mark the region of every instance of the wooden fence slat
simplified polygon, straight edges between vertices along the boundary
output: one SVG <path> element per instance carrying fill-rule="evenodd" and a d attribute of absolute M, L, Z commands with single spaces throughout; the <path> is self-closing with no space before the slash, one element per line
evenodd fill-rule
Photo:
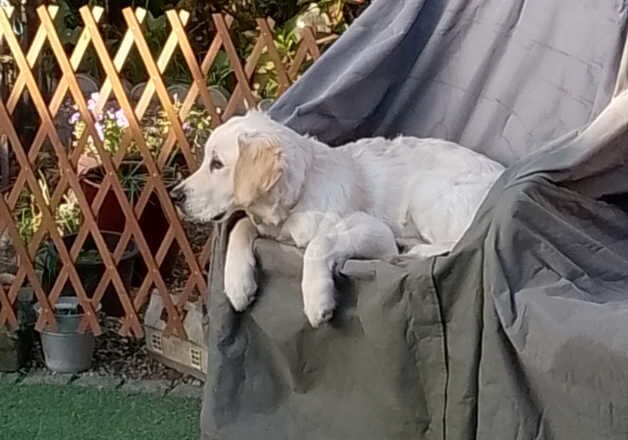
<path fill-rule="evenodd" d="M 75 192 L 78 191 L 77 198 L 82 209 L 85 223 L 83 230 L 89 228 L 95 244 L 99 252 L 107 271 L 112 277 L 112 283 L 128 316 L 135 321 L 135 327 L 138 332 L 142 331 L 138 318 L 130 303 L 122 280 L 106 243 L 99 230 L 90 206 L 80 188 L 77 176 L 73 169 L 69 167 L 64 171 L 72 185 L 76 187 Z M 85 120 L 93 123 L 82 92 L 79 86 L 71 65 L 65 54 L 63 47 L 57 35 L 51 18 L 43 6 L 36 9 L 42 25 L 46 29 L 50 45 L 60 67 L 67 79 L 69 88 Z M 71 247 L 70 261 L 74 262 L 83 245 L 77 237 Z M 60 284 L 64 277 L 61 272 L 53 289 Z M 95 291 L 93 299 L 96 303 L 101 302 Z M 64 264 L 64 268 L 69 266 Z M 67 275 L 72 276 L 71 272 Z"/>
<path fill-rule="evenodd" d="M 221 34 L 216 34 L 200 66 L 203 75 L 207 75 L 213 64 L 223 44 Z M 180 117 L 184 118 L 190 110 L 198 95 L 198 88 L 196 83 L 192 83 L 184 102 L 180 111 Z M 206 283 L 200 284 L 191 275 L 184 286 L 183 296 L 188 297 L 194 288 L 198 286 L 200 291 L 206 291 L 207 287 Z M 210 250 L 208 242 L 203 249 L 207 252 L 202 252 L 199 261 L 201 266 L 205 266 L 208 262 Z M 175 141 L 174 134 L 170 132 L 164 144 L 165 148 L 164 151 L 169 151 Z M 233 21 L 233 17 L 228 16 L 224 19 L 227 30 L 231 27 Z M 164 164 L 168 157 L 162 153 L 159 159 L 159 163 Z M 148 293 L 148 286 L 143 291 L 146 297 Z M 224 112 L 226 119 L 227 117 L 228 105 Z M 198 273 L 198 277 L 204 281 L 202 277 L 202 273 Z M 255 47 L 260 46 L 261 53 L 261 46 L 258 41 Z M 233 96 L 229 103 L 233 102 Z M 215 126 L 213 120 L 211 126 Z M 238 90 L 239 85 L 235 88 Z"/>
<path fill-rule="evenodd" d="M 69 254 L 56 228 L 54 219 L 44 201 L 36 179 L 9 117 L 6 108 L 3 103 L 0 107 L 0 117 L 2 121 L 2 127 L 9 138 L 16 154 L 19 158 L 19 153 L 23 154 L 20 161 L 21 167 L 28 167 L 27 182 L 42 212 L 42 224 L 46 227 L 62 259 L 62 270 L 68 270 L 71 282 L 76 290 L 77 295 L 85 312 L 85 316 L 95 334 L 100 334 L 100 328 L 93 309 L 85 292 Z M 0 29 L 19 69 L 26 74 L 26 83 L 28 91 L 34 104 L 38 111 L 41 122 L 45 126 L 52 144 L 56 152 L 62 167 L 71 172 L 70 167 L 47 106 L 39 90 L 34 76 L 16 37 L 11 30 L 10 23 L 4 11 L 0 11 Z M 62 286 L 56 285 L 50 295 L 52 302 L 55 303 Z M 75 190 L 80 190 L 77 182 L 72 182 L 75 186 Z M 100 235 L 97 230 L 95 235 Z"/>
<path fill-rule="evenodd" d="M 267 20 L 265 19 L 258 19 L 257 23 L 260 30 L 262 38 L 265 42 L 266 47 L 276 69 L 279 85 L 279 93 L 285 92 L 290 85 L 290 80 L 274 42 L 272 33 Z"/>
<path fill-rule="evenodd" d="M 33 289 L 41 309 L 42 322 L 46 325 L 50 325 L 54 329 L 56 329 L 56 321 L 46 295 L 38 278 L 28 254 L 23 246 L 16 246 L 16 251 L 17 255 L 20 260 L 20 268 L 23 268 Z M 3 229 L 7 227 L 10 238 L 15 243 L 21 242 L 20 237 L 15 224 L 11 221 L 12 219 L 11 213 L 3 197 L 0 197 L 0 218 L 7 219 L 7 224 L 3 225 Z M 5 305 L 0 314 L 0 324 L 8 318 L 11 323 L 12 308 Z M 15 281 L 14 285 L 21 286 L 23 280 Z M 14 303 L 15 297 L 9 299 L 10 304 Z"/>
<path fill-rule="evenodd" d="M 6 291 L 4 286 L 0 284 L 0 325 L 5 323 L 12 329 L 18 329 L 18 324 L 17 317 L 13 310 L 14 299 L 10 299 L 10 292 Z M 12 223 L 12 218 L 8 209 L 6 211 L 2 209 L 2 204 L 6 206 L 4 202 L 4 198 L 0 197 L 1 201 L 0 206 L 0 230 L 5 232 L 7 225 L 15 226 Z"/>
<path fill-rule="evenodd" d="M 113 186 L 114 193 L 120 202 L 123 203 L 127 201 L 123 191 L 119 185 L 119 182 L 115 179 L 113 177 L 115 173 L 111 168 L 111 163 L 108 157 L 103 157 L 102 149 L 100 154 L 107 169 L 108 169 L 105 181 L 110 181 L 115 180 L 118 184 Z M 127 297 L 126 292 L 117 291 L 118 294 L 125 308 L 133 311 L 127 318 L 132 318 L 135 333 L 139 336 L 143 334 L 143 330 L 140 324 L 134 316 L 134 311 Z M 103 294 L 106 283 L 101 280 L 94 295 L 99 302 Z M 103 193 L 109 190 L 109 186 L 105 184 L 105 188 L 101 187 L 100 191 L 97 195 L 94 203 L 97 203 L 98 199 L 103 197 Z M 143 257 L 146 258 L 147 253 L 143 251 Z M 130 217 L 137 222 L 131 213 Z M 125 54 L 122 58 L 126 58 Z"/>
<path fill-rule="evenodd" d="M 222 46 L 222 39 L 220 35 L 216 34 L 201 64 L 201 72 L 204 76 L 208 74 Z M 193 82 L 190 87 L 181 107 L 179 115 L 181 119 L 185 119 L 197 99 L 199 91 L 197 84 Z M 162 166 L 166 162 L 168 157 L 165 153 L 171 150 L 176 140 L 174 133 L 170 131 L 164 143 L 164 147 L 158 158 L 158 163 Z M 224 20 L 228 29 L 232 26 L 233 18 L 229 16 Z M 212 128 L 218 127 L 220 122 L 211 120 Z M 196 164 L 188 164 L 190 170 L 194 170 Z"/>
<path fill-rule="evenodd" d="M 3 103 L 0 103 L 0 125 L 3 129 L 5 134 L 9 137 L 14 152 L 20 165 L 26 170 L 26 177 L 27 183 L 37 202 L 42 213 L 42 227 L 47 228 L 52 240 L 61 256 L 66 259 L 62 263 L 65 269 L 67 266 L 66 261 L 70 261 L 69 255 L 61 238 L 54 225 L 54 220 L 38 186 L 37 181 L 17 136 L 17 134 L 11 122 L 7 111 Z M 77 289 L 77 295 L 86 311 L 93 318 L 94 313 L 79 282 Z M 70 269 L 73 280 L 79 280 L 73 265 Z M 19 240 L 13 244 L 18 249 L 23 248 L 24 244 Z M 43 322 L 43 314 L 38 321 L 38 328 L 42 328 Z M 3 309 L 3 313 L 0 316 L 0 324 L 2 323 L 7 311 Z M 97 322 L 93 329 L 97 334 L 99 331 L 99 327 Z M 0 26 L 3 25 L 2 21 L 3 17 L 0 11 Z M 26 84 L 31 82 L 29 77 Z"/>
<path fill-rule="evenodd" d="M 302 35 L 303 40 L 308 49 L 308 51 L 312 57 L 316 61 L 321 56 L 320 51 L 315 38 L 314 33 L 311 27 L 306 27 Z"/>
<path fill-rule="evenodd" d="M 199 66 L 196 60 L 194 52 L 185 32 L 182 24 L 174 11 L 168 11 L 166 15 L 172 27 L 173 33 L 178 39 L 180 48 L 190 70 L 194 83 L 198 89 L 204 105 L 209 110 L 211 118 L 218 123 L 222 121 L 209 94 L 206 82 Z"/>
<path fill-rule="evenodd" d="M 167 115 L 171 125 L 171 130 L 173 130 L 179 143 L 190 151 L 187 139 L 183 131 L 181 122 L 178 118 L 165 85 L 160 71 L 153 58 L 149 47 L 145 40 L 140 26 L 130 8 L 123 9 L 123 15 L 130 29 L 134 36 L 136 46 L 151 79 L 151 82 L 155 88 L 163 109 Z"/>
<path fill-rule="evenodd" d="M 255 107 L 256 100 L 252 93 L 248 80 L 244 72 L 237 52 L 226 25 L 224 18 L 221 14 L 212 14 L 217 31 L 221 36 L 224 48 L 227 54 L 231 66 L 238 81 L 242 88 L 245 99 L 251 107 Z"/>
<path fill-rule="evenodd" d="M 296 80 L 300 69 L 308 53 L 309 53 L 313 60 L 317 60 L 320 56 L 320 52 L 316 44 L 313 32 L 308 26 L 307 28 L 303 29 L 302 38 L 288 73 L 292 81 Z M 312 42 L 314 42 L 314 50 L 312 47 Z"/>
<path fill-rule="evenodd" d="M 120 73 L 131 50 L 134 42 L 132 32 L 126 31 L 122 39 L 117 52 L 113 59 L 113 64 L 118 74 Z M 112 92 L 112 83 L 109 77 L 107 75 L 100 91 L 100 98 L 97 102 L 96 111 L 98 112 L 102 111 Z M 135 11 L 135 16 L 139 23 L 143 22 L 147 14 L 146 10 L 142 8 L 137 8 Z"/>
<path fill-rule="evenodd" d="M 261 39 L 257 39 L 252 51 L 245 64 L 244 73 L 246 80 L 245 85 L 243 86 L 239 80 L 230 99 L 224 113 L 226 118 L 233 116 L 242 97 L 244 87 L 247 87 L 255 71 L 264 48 L 264 41 Z"/>
<path fill-rule="evenodd" d="M 136 46 L 155 87 L 159 99 L 171 123 L 170 129 L 174 131 L 176 136 L 182 147 L 185 146 L 189 149 L 189 145 L 177 114 L 171 104 L 169 96 L 158 68 L 155 63 L 138 24 L 135 20 L 130 9 L 124 9 L 123 15 L 129 27 L 134 33 L 136 42 Z M 174 228 L 175 235 L 188 265 L 192 271 L 192 276 L 198 277 L 200 273 L 196 259 L 187 239 L 179 218 L 176 212 L 163 183 L 157 179 L 158 174 L 153 173 L 153 185 L 157 196 L 160 200 L 161 206 L 165 210 L 171 221 L 170 228 Z M 165 333 L 167 334 L 173 324 L 173 320 L 169 319 L 166 325 Z M 166 293 L 164 300 L 167 307 L 171 297 Z"/>
<path fill-rule="evenodd" d="M 49 107 L 50 114 L 54 117 L 57 113 L 61 106 L 67 90 L 67 84 L 64 76 L 62 76 L 52 97 Z M 77 44 L 74 49 L 70 59 L 74 70 L 77 69 L 89 43 L 89 36 L 86 30 L 83 30 Z M 28 158 L 31 163 L 34 162 L 46 138 L 46 132 L 42 124 L 38 130 L 29 150 Z M 24 176 L 21 170 L 9 198 L 9 206 L 14 208 L 20 193 L 20 189 L 25 183 Z M 51 206 L 57 206 L 63 193 L 62 191 L 55 191 L 51 199 Z M 93 7 L 93 13 L 97 20 L 100 20 L 104 11 L 101 7 Z M 14 110 L 15 104 L 11 107 L 13 93 L 12 93 L 7 104 L 10 114 Z M 17 81 L 11 92 L 18 90 L 17 98 L 22 92 L 24 87 L 18 87 Z M 46 37 L 42 26 L 38 30 L 38 34 L 41 32 L 44 37 Z M 38 245 L 38 240 L 32 240 Z M 24 78 L 21 72 L 19 77 Z M 40 48 L 35 51 L 39 53 Z"/>
<path fill-rule="evenodd" d="M 128 56 L 133 46 L 133 35 L 128 29 L 124 36 L 113 59 L 114 66 L 119 73 L 121 71 Z M 92 203 L 92 210 L 98 213 L 111 187 L 112 181 L 115 177 L 112 174 L 108 173 L 102 182 L 99 190 Z M 125 232 L 117 244 L 113 253 L 113 259 L 116 264 L 120 261 L 129 242 L 131 237 L 131 231 L 128 227 Z M 112 84 L 107 76 L 101 88 L 95 111 L 102 111 L 112 92 Z M 111 280 L 110 274 L 106 272 L 99 282 L 94 293 L 95 298 L 100 298 L 104 293 L 107 286 Z M 123 140 L 122 146 L 113 160 L 114 164 L 119 165 L 123 159 L 123 156 L 128 146 L 129 139 Z M 138 7 L 135 12 L 137 19 L 141 24 L 147 15 L 147 10 Z M 133 317 L 134 311 L 130 318 L 133 323 L 135 333 L 141 330 L 138 323 Z M 81 230 L 77 239 L 82 242 L 87 232 L 86 230 Z M 141 212 L 136 212 L 136 218 L 140 218 Z M 76 149 L 81 150 L 81 145 Z M 122 302 L 127 302 L 126 297 Z M 132 306 L 126 304 L 127 308 Z"/>
<path fill-rule="evenodd" d="M 288 73 L 290 77 L 291 81 L 296 81 L 300 68 L 306 57 L 308 53 L 308 49 L 306 45 L 302 42 L 298 46 L 294 58 L 294 60 L 290 68 Z"/>
<path fill-rule="evenodd" d="M 5 2 L 5 6 L 2 6 L 2 8 L 9 19 L 13 18 L 13 14 L 15 11 L 15 7 L 10 4 L 7 4 L 7 2 Z M 4 38 L 1 32 L 0 33 L 0 45 L 4 43 Z"/>
<path fill-rule="evenodd" d="M 136 216 L 139 218 L 149 200 L 154 188 L 152 176 L 142 190 L 138 201 L 135 207 Z M 176 42 L 176 35 L 171 32 L 157 62 L 160 72 L 164 71 L 171 56 L 176 46 L 169 44 L 170 40 Z M 140 287 L 134 300 L 134 304 L 137 311 L 143 305 L 147 298 L 148 293 L 150 293 L 151 279 L 146 277 Z M 136 108 L 137 117 L 141 117 L 152 97 L 152 93 L 155 89 L 152 83 L 148 83 Z M 116 257 L 121 254 L 130 238 L 130 231 L 127 226 L 124 231 L 114 255 Z M 190 90 L 183 106 L 183 111 L 190 111 L 186 107 L 189 96 L 194 91 Z M 127 322 L 124 321 L 120 331 L 123 333 L 127 332 Z M 161 155 L 168 151 L 168 146 L 164 144 L 162 148 Z M 158 162 L 158 167 L 161 168 L 164 164 Z M 162 261 L 156 259 L 157 264 L 160 265 Z M 169 139 L 172 138 L 172 132 L 169 132 Z M 201 282 L 205 281 L 200 276 Z M 186 20 L 188 16 L 182 16 Z M 195 84 L 191 84 L 193 89 Z M 192 285 L 197 285 L 197 281 Z"/>
<path fill-rule="evenodd" d="M 74 70 L 78 69 L 81 60 L 89 44 L 89 35 L 86 30 L 83 30 L 73 51 L 70 60 Z M 49 110 L 52 116 L 55 117 L 63 102 L 67 89 L 67 83 L 63 75 L 57 86 L 49 105 Z M 41 124 L 29 149 L 28 157 L 30 162 L 34 162 L 42 147 L 46 138 L 46 132 Z M 9 206 L 14 208 L 20 193 L 20 189 L 25 185 L 25 178 L 21 169 L 9 198 Z M 7 104 L 10 114 L 14 110 L 16 103 L 24 88 L 16 82 L 13 88 Z M 56 190 L 51 198 L 51 206 L 57 206 L 62 196 L 63 192 Z M 94 7 L 92 12 L 98 22 L 101 18 L 105 9 L 99 7 Z M 34 50 L 38 55 L 41 49 L 36 47 L 39 45 L 34 42 L 29 51 Z M 43 26 L 38 29 L 38 35 L 40 32 L 45 36 Z M 32 241 L 38 246 L 39 242 L 35 236 Z M 15 96 L 15 104 L 12 100 L 15 91 L 20 91 Z M 73 164 L 78 158 L 77 156 L 70 160 Z M 68 182 L 64 182 L 63 186 L 59 186 L 56 188 L 64 188 Z M 21 72 L 18 77 L 24 79 Z"/>
<path fill-rule="evenodd" d="M 62 76 L 49 105 L 51 115 L 55 115 L 61 106 L 61 102 L 66 92 L 67 87 Z M 8 198 L 8 207 L 14 207 L 26 180 L 26 171 L 22 169 L 19 173 Z M 41 148 L 46 136 L 45 126 L 40 126 L 34 140 L 29 149 L 28 159 L 32 164 Z M 85 39 L 85 32 L 83 32 L 73 52 L 71 59 L 73 66 L 77 68 L 89 41 Z M 16 279 L 8 293 L 13 302 L 26 276 L 25 264 L 19 264 Z M 46 228 L 40 228 L 33 236 L 28 246 L 28 257 L 33 258 L 46 232 Z M 34 65 L 33 53 L 39 54 L 43 41 L 39 40 L 46 35 L 40 26 L 34 42 L 29 51 L 29 64 Z M 51 198 L 51 209 L 57 206 L 63 193 L 63 189 L 66 184 L 60 182 Z M 18 91 L 22 94 L 25 84 L 25 75 L 21 71 L 19 77 L 23 80 L 23 85 L 15 84 L 12 92 Z M 94 7 L 94 13 L 98 20 L 102 15 L 102 8 Z M 51 17 L 55 12 L 55 7 L 48 7 Z M 47 310 L 47 301 L 42 309 Z M 21 261 L 26 261 L 27 257 L 23 257 Z M 20 96 L 14 93 L 10 96 Z M 9 97 L 9 104 L 13 103 Z M 64 182 L 65 176 L 60 179 Z"/>
<path fill-rule="evenodd" d="M 176 47 L 176 38 L 171 34 L 168 38 L 160 54 L 158 61 L 158 67 L 163 73 Z M 138 103 L 135 109 L 136 116 L 138 119 L 142 118 L 152 98 L 152 92 L 155 89 L 149 81 L 146 86 Z M 114 251 L 113 256 L 115 263 L 119 262 L 125 251 L 132 236 L 132 231 L 127 224 L 117 245 Z M 102 183 L 100 191 L 92 204 L 94 210 L 99 209 L 105 196 L 108 192 L 112 182 L 112 176 L 108 175 Z M 127 40 L 123 40 L 118 53 L 113 60 L 117 70 L 121 70 L 124 62 L 132 46 L 129 44 L 123 44 Z M 136 218 L 140 218 L 149 200 L 151 191 L 145 191 L 149 185 L 146 185 L 134 210 Z M 95 295 L 100 295 L 106 287 L 110 279 L 109 274 L 105 274 L 96 288 Z M 136 11 L 137 22 L 141 22 L 146 15 L 143 9 L 139 8 Z M 123 158 L 124 152 L 122 148 L 114 159 L 114 163 L 120 164 Z M 128 30 L 124 37 L 131 43 L 134 38 L 132 31 Z M 183 22 L 187 22 L 189 15 L 183 11 L 179 14 Z M 152 276 L 150 272 L 146 278 L 149 288 L 152 283 Z M 123 326 L 122 332 L 126 334 L 128 330 L 128 326 Z M 139 307 L 134 302 L 134 309 L 138 311 Z M 129 138 L 122 142 L 129 142 Z M 157 265 L 162 264 L 158 260 Z M 111 85 L 110 81 L 106 82 Z"/>
<path fill-rule="evenodd" d="M 46 40 L 46 36 L 43 28 L 39 27 L 34 35 L 32 43 L 27 53 L 26 58 L 31 68 L 34 66 L 44 46 Z M 24 73 L 20 71 L 16 78 L 7 102 L 7 107 L 10 114 L 12 114 L 21 96 L 26 84 Z M 59 9 L 57 6 L 49 6 L 49 12 L 54 19 Z"/>
<path fill-rule="evenodd" d="M 179 117 L 183 120 L 190 110 L 198 95 L 198 83 L 193 81 L 183 102 L 182 107 L 179 113 Z M 160 169 L 164 166 L 175 143 L 176 137 L 171 130 L 163 144 L 157 163 Z M 213 41 L 203 62 L 200 69 L 203 76 L 206 75 L 220 47 L 220 40 L 217 35 Z M 136 214 L 139 218 L 138 209 L 141 213 L 148 202 L 154 186 L 149 182 L 142 190 L 136 206 Z M 181 36 L 171 32 L 157 63 L 161 73 L 165 70 L 165 61 L 162 56 L 166 53 L 170 41 L 176 41 L 178 36 L 180 41 L 187 41 L 185 34 Z M 150 284 L 145 280 L 142 284 L 136 297 L 135 305 L 136 309 L 140 308 L 145 302 L 150 291 Z M 198 284 L 194 277 L 190 277 L 191 289 L 187 290 L 183 293 L 187 298 L 188 293 Z M 147 94 L 145 89 L 142 99 L 146 98 L 146 106 L 153 95 Z M 127 234 L 127 230 L 125 229 L 122 240 L 123 243 L 128 239 Z M 213 117 L 211 122 L 214 127 L 220 123 Z M 157 263 L 161 265 L 162 259 L 156 258 Z M 231 25 L 232 19 L 227 20 L 227 26 Z M 195 164 L 187 164 L 192 170 Z M 182 20 L 182 25 L 185 25 L 185 20 Z M 142 104 L 141 99 L 138 107 Z M 167 54 L 167 59 L 171 56 Z"/>
<path fill-rule="evenodd" d="M 144 163 L 150 175 L 158 177 L 159 173 L 144 140 L 139 123 L 121 83 L 96 24 L 85 6 L 79 10 L 85 24 L 90 30 L 94 47 L 100 59 L 104 70 L 112 82 L 114 94 L 120 106 L 126 115 L 133 138 L 143 156 Z M 167 294 L 167 287 L 161 275 L 145 239 L 133 214 L 128 218 L 134 231 L 138 246 L 148 268 L 153 274 L 153 279 L 163 297 L 168 314 L 168 321 L 173 323 L 176 333 L 185 337 L 185 332 L 177 310 Z M 117 180 L 113 178 L 113 186 L 123 210 L 130 214 L 134 212 Z M 166 203 L 165 210 L 170 222 L 181 224 L 171 204 L 169 211 Z M 162 185 L 156 185 L 156 193 L 164 207 L 163 200 L 168 198 L 166 188 Z M 133 13 L 129 14 L 125 9 L 124 13 L 125 19 L 131 22 L 135 21 Z M 112 164 L 103 157 L 103 165 L 108 167 Z M 139 50 L 140 41 L 135 40 Z M 178 121 L 172 121 L 174 126 L 180 122 Z M 97 136 L 95 130 L 91 136 Z M 139 28 L 136 21 L 134 25 Z M 143 36 L 139 37 L 143 40 Z"/>

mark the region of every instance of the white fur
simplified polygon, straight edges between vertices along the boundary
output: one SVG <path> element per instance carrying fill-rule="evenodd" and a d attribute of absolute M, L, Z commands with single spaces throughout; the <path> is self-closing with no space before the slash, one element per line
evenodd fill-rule
<path fill-rule="evenodd" d="M 305 314 L 314 328 L 331 317 L 335 308 L 333 270 L 349 258 L 378 259 L 397 254 L 396 241 L 415 245 L 410 252 L 423 257 L 449 252 L 467 229 L 486 194 L 503 169 L 501 165 L 480 154 L 443 140 L 400 137 L 391 140 L 382 138 L 363 139 L 333 149 L 315 139 L 301 135 L 273 121 L 262 113 L 252 112 L 245 116 L 232 119 L 214 131 L 207 142 L 204 161 L 198 170 L 178 187 L 187 195 L 181 209 L 189 216 L 204 221 L 239 208 L 234 199 L 233 171 L 238 155 L 238 136 L 246 136 L 247 142 L 254 142 L 256 137 L 271 139 L 280 145 L 283 173 L 265 202 L 246 207 L 248 217 L 241 220 L 231 232 L 226 258 L 225 277 L 226 294 L 236 310 L 244 310 L 253 300 L 256 288 L 254 270 L 253 241 L 260 235 L 291 242 L 305 250 L 302 286 Z M 217 158 L 225 165 L 222 169 L 210 171 L 211 158 Z"/>

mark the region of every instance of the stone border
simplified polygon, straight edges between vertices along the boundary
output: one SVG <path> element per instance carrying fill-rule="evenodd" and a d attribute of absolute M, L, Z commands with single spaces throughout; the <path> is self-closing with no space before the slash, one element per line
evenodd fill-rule
<path fill-rule="evenodd" d="M 31 385 L 67 385 L 87 387 L 99 389 L 111 389 L 118 390 L 127 395 L 147 395 L 200 400 L 202 396 L 203 385 L 197 385 L 164 380 L 131 380 L 113 376 L 103 376 L 92 373 L 72 374 L 61 374 L 42 369 L 32 370 L 27 373 L 0 373 L 0 384 Z"/>

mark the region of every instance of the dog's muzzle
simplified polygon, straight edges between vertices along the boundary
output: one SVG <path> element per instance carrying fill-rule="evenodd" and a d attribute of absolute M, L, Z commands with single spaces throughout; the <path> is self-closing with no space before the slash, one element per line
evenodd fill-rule
<path fill-rule="evenodd" d="M 186 196 L 185 192 L 181 186 L 177 186 L 170 192 L 170 196 L 173 202 L 177 207 L 182 208 L 184 204 L 186 197 Z"/>

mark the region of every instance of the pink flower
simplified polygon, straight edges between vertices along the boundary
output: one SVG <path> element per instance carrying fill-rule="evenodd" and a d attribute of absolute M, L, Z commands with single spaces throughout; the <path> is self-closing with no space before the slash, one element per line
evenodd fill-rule
<path fill-rule="evenodd" d="M 80 119 L 80 113 L 78 112 L 74 112 L 70 117 L 68 120 L 68 123 L 72 125 L 75 125 Z"/>
<path fill-rule="evenodd" d="M 129 123 L 122 109 L 119 109 L 119 110 L 115 112 L 115 116 L 117 125 L 121 128 L 125 128 L 129 126 Z"/>
<path fill-rule="evenodd" d="M 99 94 L 97 93 L 92 93 L 87 103 L 88 109 L 94 116 L 99 117 L 99 116 L 96 112 L 97 105 L 99 98 Z"/>
<path fill-rule="evenodd" d="M 188 133 L 190 132 L 192 128 L 190 124 L 187 121 L 183 123 L 182 128 L 184 131 L 184 132 Z"/>

